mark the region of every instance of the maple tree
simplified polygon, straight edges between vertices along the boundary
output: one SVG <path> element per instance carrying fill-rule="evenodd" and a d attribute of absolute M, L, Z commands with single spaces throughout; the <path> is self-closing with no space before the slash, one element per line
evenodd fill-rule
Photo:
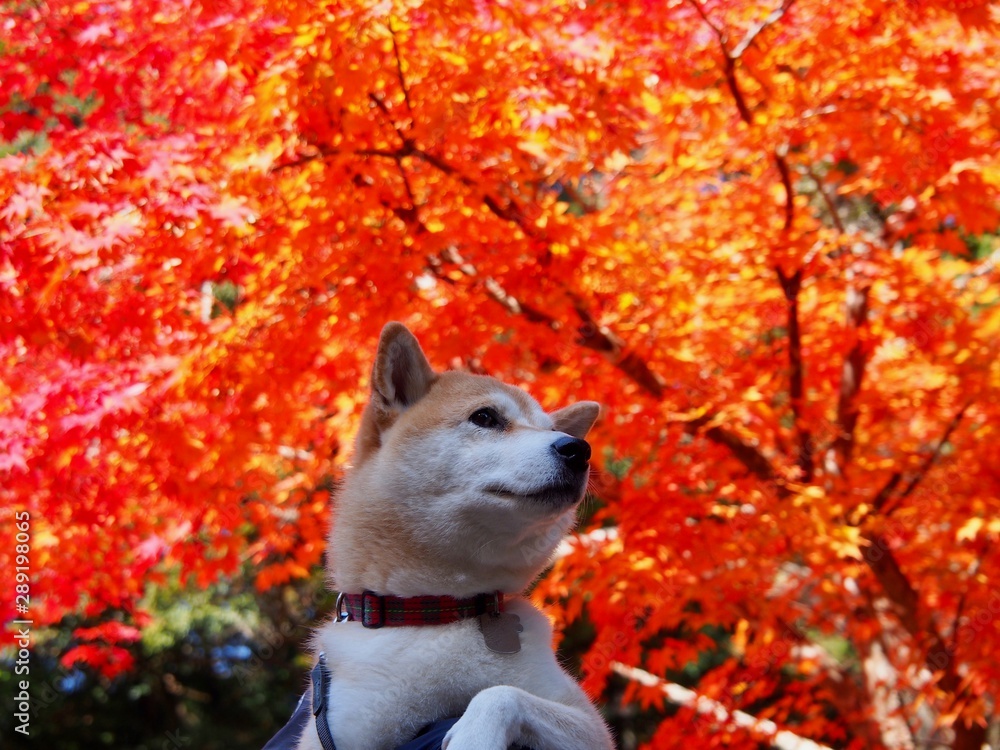
<path fill-rule="evenodd" d="M 595 636 L 581 662 L 585 685 L 598 696 L 613 673 L 629 677 L 625 700 L 660 708 L 682 669 L 708 651 L 718 662 L 692 686 L 718 710 L 688 706 L 661 720 L 650 747 L 755 747 L 779 728 L 837 747 L 980 747 L 997 712 L 1000 597 L 997 593 L 1000 475 L 995 457 L 1000 389 L 997 227 L 1000 223 L 998 8 L 984 0 L 580 3 L 544 2 L 156 2 L 4 1 L 0 107 L 0 471 L 5 525 L 18 508 L 32 513 L 32 614 L 38 624 L 127 613 L 76 633 L 80 645 L 65 655 L 115 674 L 131 665 L 127 647 L 146 622 L 141 598 L 173 571 L 202 586 L 250 561 L 263 588 L 306 575 L 323 553 L 328 488 L 344 467 L 378 330 L 387 319 L 407 320 L 436 364 L 472 368 L 524 385 L 550 409 L 576 396 L 602 400 L 592 506 L 585 526 L 534 594 L 564 626 L 584 617 Z M 13 570 L 10 545 L 0 551 L 5 577 Z M 735 721 L 738 710 L 773 725 Z"/>

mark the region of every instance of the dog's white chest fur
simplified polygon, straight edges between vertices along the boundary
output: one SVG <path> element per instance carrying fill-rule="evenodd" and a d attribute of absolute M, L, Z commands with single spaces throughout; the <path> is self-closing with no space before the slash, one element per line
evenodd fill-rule
<path fill-rule="evenodd" d="M 356 623 L 335 624 L 325 629 L 316 644 L 325 652 L 332 676 L 329 714 L 337 750 L 390 750 L 412 738 L 421 728 L 438 719 L 461 716 L 475 695 L 494 685 L 509 685 L 560 703 L 572 698 L 579 688 L 557 667 L 551 648 L 551 632 L 546 618 L 528 603 L 516 600 L 508 603 L 507 611 L 519 615 L 524 630 L 520 633 L 521 651 L 516 654 L 497 654 L 486 647 L 476 618 L 450 624 L 397 628 L 366 629 Z"/>
<path fill-rule="evenodd" d="M 424 726 L 439 719 L 461 717 L 444 738 L 445 750 L 506 750 L 514 744 L 538 750 L 609 750 L 613 746 L 607 727 L 577 684 L 559 666 L 551 646 L 552 634 L 547 618 L 519 596 L 539 573 L 570 526 L 587 484 L 590 447 L 583 438 L 599 414 L 597 403 L 581 402 L 548 414 L 523 391 L 490 378 L 454 372 L 434 373 L 409 330 L 396 323 L 384 328 L 372 376 L 372 392 L 355 445 L 354 465 L 337 497 L 328 553 L 329 575 L 337 590 L 353 595 L 366 591 L 397 597 L 468 597 L 502 591 L 508 602 L 506 611 L 521 618 L 520 651 L 500 654 L 487 648 L 477 617 L 444 624 L 369 629 L 356 622 L 326 624 L 316 634 L 314 650 L 325 653 L 331 676 L 327 715 L 337 750 L 390 750 L 410 740 Z M 310 721 L 298 750 L 321 750 L 315 724 Z"/>

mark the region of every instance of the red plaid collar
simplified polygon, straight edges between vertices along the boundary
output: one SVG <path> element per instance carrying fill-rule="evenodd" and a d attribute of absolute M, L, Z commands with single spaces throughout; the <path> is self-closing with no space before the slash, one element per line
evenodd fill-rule
<path fill-rule="evenodd" d="M 384 626 L 406 626 L 447 624 L 485 614 L 497 615 L 503 612 L 504 596 L 500 591 L 479 594 L 465 598 L 456 598 L 449 596 L 425 596 L 407 597 L 385 596 L 369 591 L 359 594 L 342 593 L 338 596 L 336 610 L 338 621 L 357 621 L 367 628 L 380 628 Z"/>

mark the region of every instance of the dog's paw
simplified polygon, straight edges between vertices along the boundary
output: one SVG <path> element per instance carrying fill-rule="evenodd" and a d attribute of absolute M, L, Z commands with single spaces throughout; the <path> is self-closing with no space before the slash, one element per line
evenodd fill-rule
<path fill-rule="evenodd" d="M 473 722 L 466 722 L 464 726 L 460 721 L 454 725 L 444 738 L 441 745 L 441 750 L 507 750 L 507 745 L 496 741 L 488 735 L 483 735 L 482 730 L 473 726 Z"/>
<path fill-rule="evenodd" d="M 517 716 L 515 704 L 517 700 L 516 689 L 506 686 L 497 686 L 483 690 L 474 697 L 463 715 L 449 731 L 442 742 L 442 750 L 507 750 L 516 739 L 517 730 L 511 723 Z"/>
<path fill-rule="evenodd" d="M 469 727 L 471 726 L 461 727 L 457 723 L 448 733 L 442 741 L 441 750 L 507 750 L 508 745 L 494 737 L 482 734 L 480 730 Z"/>

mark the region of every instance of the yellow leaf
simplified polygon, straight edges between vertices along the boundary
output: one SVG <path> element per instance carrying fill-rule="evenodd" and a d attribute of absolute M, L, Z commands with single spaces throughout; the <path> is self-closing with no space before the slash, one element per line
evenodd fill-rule
<path fill-rule="evenodd" d="M 984 519 L 976 517 L 968 520 L 958 531 L 956 537 L 957 541 L 970 540 L 974 540 L 978 533 L 984 524 Z"/>
<path fill-rule="evenodd" d="M 740 619 L 731 640 L 732 647 L 735 653 L 741 655 L 745 652 L 747 641 L 747 634 L 749 625 L 748 621 L 744 619 Z"/>
<path fill-rule="evenodd" d="M 662 109 L 662 105 L 658 98 L 657 98 L 648 92 L 643 92 L 641 96 L 642 102 L 645 107 L 650 114 L 657 115 L 661 113 Z"/>
<path fill-rule="evenodd" d="M 518 146 L 520 150 L 532 156 L 543 159 L 547 157 L 547 152 L 543 144 L 533 141 L 524 140 L 519 143 Z"/>

